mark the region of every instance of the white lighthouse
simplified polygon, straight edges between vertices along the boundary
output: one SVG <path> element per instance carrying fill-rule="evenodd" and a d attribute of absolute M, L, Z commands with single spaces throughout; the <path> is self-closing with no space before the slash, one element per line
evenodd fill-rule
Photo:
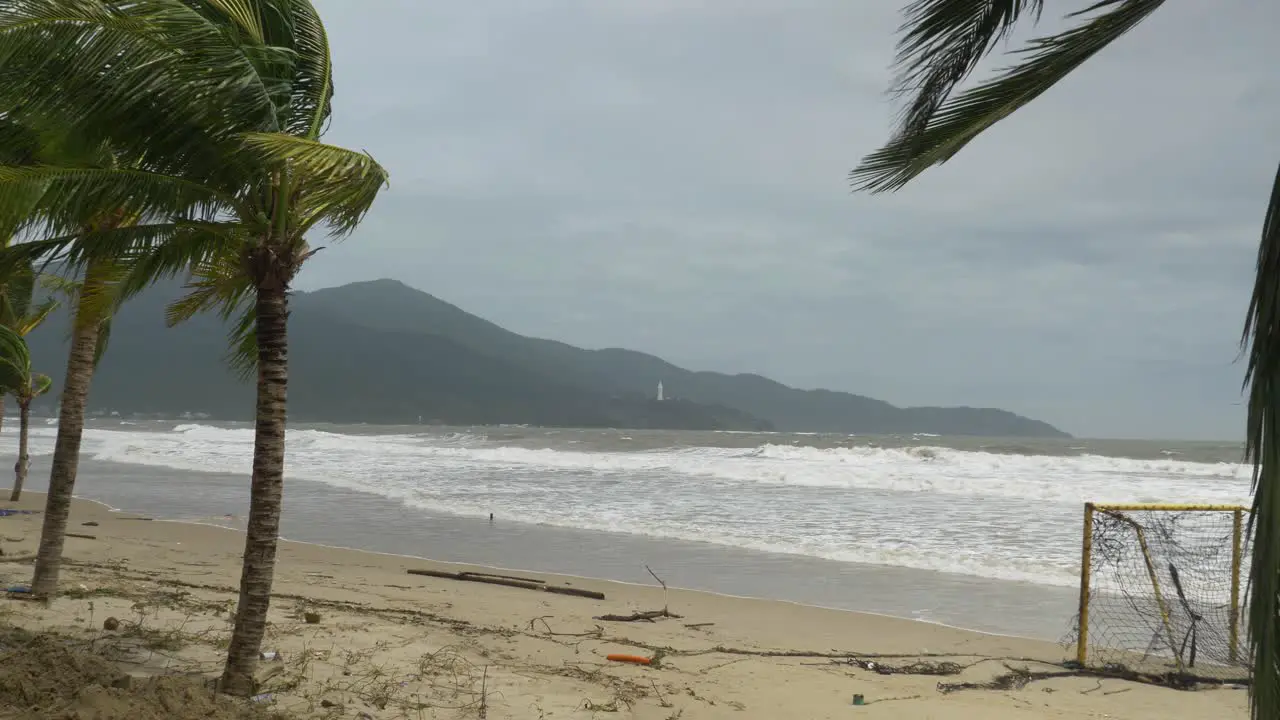
<path fill-rule="evenodd" d="M 656 401 L 665 401 L 663 384 L 660 380 L 657 385 Z"/>

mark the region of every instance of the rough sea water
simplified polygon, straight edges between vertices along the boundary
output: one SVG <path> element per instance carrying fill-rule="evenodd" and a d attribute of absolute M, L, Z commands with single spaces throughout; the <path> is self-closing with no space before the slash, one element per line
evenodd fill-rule
<path fill-rule="evenodd" d="M 284 535 L 293 539 L 395 553 L 642 582 L 648 563 L 673 585 L 905 616 L 997 632 L 1048 638 L 1061 637 L 1075 608 L 1083 502 L 1248 503 L 1250 475 L 1239 444 L 1138 441 L 1044 440 L 649 431 L 341 426 L 307 426 L 290 429 Z M 77 495 L 162 516 L 236 525 L 245 513 L 253 430 L 246 424 L 207 424 L 95 422 L 85 436 Z M 32 489 L 42 489 L 56 428 L 46 424 L 32 432 Z"/>

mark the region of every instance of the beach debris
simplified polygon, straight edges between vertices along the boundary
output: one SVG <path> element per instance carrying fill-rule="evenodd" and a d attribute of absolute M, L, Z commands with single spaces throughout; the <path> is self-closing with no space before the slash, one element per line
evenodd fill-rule
<path fill-rule="evenodd" d="M 274 694 L 270 693 L 263 693 L 251 697 L 249 702 L 256 703 L 268 703 L 274 701 Z"/>
<path fill-rule="evenodd" d="M 81 524 L 83 526 L 91 527 L 95 527 L 99 526 L 99 523 L 95 521 L 88 521 Z"/>
<path fill-rule="evenodd" d="M 308 611 L 303 613 L 304 623 L 314 625 L 320 623 L 321 617 L 320 613 L 313 611 Z"/>
<path fill-rule="evenodd" d="M 30 587 L 26 585 L 15 585 L 9 586 L 4 591 L 8 593 L 23 594 L 30 593 Z"/>
<path fill-rule="evenodd" d="M 7 509 L 0 509 L 0 517 L 14 516 L 19 515 L 29 515 L 38 514 L 40 511 L 29 510 Z"/>
<path fill-rule="evenodd" d="M 103 623 L 103 629 L 107 631 L 114 631 L 118 630 L 120 626 L 120 622 L 116 617 L 112 616 L 105 619 Z"/>
<path fill-rule="evenodd" d="M 1003 665 L 1008 672 L 995 677 L 990 681 L 978 682 L 938 683 L 937 690 L 941 693 L 946 694 L 960 690 L 968 690 L 972 689 L 1005 691 L 1022 689 L 1032 682 L 1052 678 L 1078 676 L 1080 672 L 1071 670 L 1063 671 L 1035 672 L 1025 668 L 1010 667 L 1007 663 Z"/>
<path fill-rule="evenodd" d="M 951 661 L 931 661 L 917 660 L 901 665 L 892 665 L 881 662 L 879 663 L 851 656 L 842 661 L 831 661 L 835 663 L 852 665 L 868 671 L 883 675 L 894 675 L 899 674 L 935 676 L 953 676 L 961 673 L 966 667 Z"/>
<path fill-rule="evenodd" d="M 67 532 L 63 534 L 67 537 L 85 539 L 92 540 L 96 540 L 97 536 L 93 535 L 74 533 Z"/>
<path fill-rule="evenodd" d="M 863 694 L 854 694 L 852 698 L 852 705 L 861 706 L 866 704 L 865 699 Z"/>
<path fill-rule="evenodd" d="M 263 651 L 260 655 L 261 659 L 265 661 L 282 661 L 283 659 L 281 654 L 277 651 Z"/>
<path fill-rule="evenodd" d="M 661 585 L 664 595 L 664 606 L 661 610 L 643 611 L 634 612 L 629 615 L 607 614 L 594 617 L 595 620 L 619 622 L 652 622 L 661 618 L 669 618 L 680 619 L 684 617 L 671 612 L 666 601 L 668 589 L 666 584 L 648 565 L 644 565 L 647 572 Z M 714 623 L 705 623 L 709 625 Z"/>
<path fill-rule="evenodd" d="M 527 578 L 516 576 L 483 572 L 467 571 L 462 574 L 483 577 L 498 578 L 518 581 L 545 584 L 545 580 L 534 578 Z"/>
<path fill-rule="evenodd" d="M 618 653 L 606 655 L 606 659 L 610 661 L 629 663 L 648 666 L 653 662 L 651 658 L 643 656 Z"/>
<path fill-rule="evenodd" d="M 713 622 L 701 622 L 697 623 L 685 624 L 684 627 L 691 629 L 702 629 L 716 624 Z"/>
<path fill-rule="evenodd" d="M 407 574 L 463 581 L 477 582 L 504 586 L 600 600 L 605 599 L 605 595 L 601 592 L 547 584 L 544 580 L 475 572 L 453 572 L 419 569 L 408 569 Z"/>
<path fill-rule="evenodd" d="M 618 698 L 616 698 L 606 703 L 597 703 L 589 699 L 584 699 L 582 709 L 593 713 L 602 712 L 615 713 L 619 712 Z"/>
<path fill-rule="evenodd" d="M 5 556 L 3 562 L 13 564 L 25 563 L 35 560 L 37 556 L 33 553 L 29 554 L 15 555 Z"/>
<path fill-rule="evenodd" d="M 646 564 L 644 566 L 646 570 L 661 586 L 663 590 L 664 602 L 663 611 L 669 616 L 668 588 L 664 580 L 661 578 Z"/>
<path fill-rule="evenodd" d="M 622 622 L 635 622 L 639 621 L 648 622 L 653 622 L 657 619 L 662 618 L 670 618 L 679 619 L 683 616 L 669 612 L 666 608 L 660 610 L 635 612 L 629 615 L 608 614 L 594 617 L 595 620 Z"/>

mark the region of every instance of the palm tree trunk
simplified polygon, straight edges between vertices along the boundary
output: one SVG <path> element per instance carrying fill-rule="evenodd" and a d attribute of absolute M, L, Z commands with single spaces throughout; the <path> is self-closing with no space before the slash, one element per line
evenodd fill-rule
<path fill-rule="evenodd" d="M 4 396 L 0 395 L 0 429 L 2 429 L 3 425 L 5 406 L 5 400 Z"/>
<path fill-rule="evenodd" d="M 29 460 L 28 445 L 29 435 L 30 401 L 19 400 L 20 412 L 20 429 L 18 459 L 15 466 L 15 480 L 11 495 L 10 502 L 19 502 L 29 467 Z"/>
<path fill-rule="evenodd" d="M 282 504 L 287 409 L 286 396 L 288 370 L 287 353 L 287 291 L 284 283 L 272 282 L 269 287 L 258 285 L 256 301 L 256 335 L 258 347 L 258 370 L 255 438 L 249 514 L 239 596 L 233 632 L 221 684 L 222 692 L 246 697 L 253 692 L 253 680 L 266 627 L 272 586 Z"/>
<path fill-rule="evenodd" d="M 74 490 L 88 394 L 94 370 L 95 351 L 99 335 L 101 318 L 91 317 L 81 301 L 77 301 L 70 351 L 60 402 L 57 433 L 52 463 L 41 537 L 31 589 L 32 596 L 50 601 L 56 592 L 66 532 Z M 83 293 L 92 279 L 86 277 Z"/>

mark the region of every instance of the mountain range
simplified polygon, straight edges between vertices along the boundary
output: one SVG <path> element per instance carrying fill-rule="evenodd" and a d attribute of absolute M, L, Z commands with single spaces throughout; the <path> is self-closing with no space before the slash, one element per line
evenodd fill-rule
<path fill-rule="evenodd" d="M 927 433 L 952 435 L 1070 437 L 1053 426 L 1000 409 L 960 407 L 898 407 L 876 399 L 843 392 L 795 389 L 759 375 L 688 371 L 647 353 L 615 348 L 591 350 L 511 332 L 433 296 L 393 280 L 378 280 L 295 294 L 291 297 L 289 419 L 302 422 L 333 422 L 473 424 L 524 424 L 556 426 L 797 431 L 869 434 Z M 216 419 L 250 419 L 253 406 L 253 382 L 239 379 L 226 365 L 226 329 L 216 316 L 201 316 L 175 328 L 164 327 L 163 307 L 181 292 L 179 284 L 159 284 L 123 306 L 114 322 L 109 346 L 95 377 L 89 407 L 100 412 L 168 416 L 197 412 Z M 66 355 L 68 313 L 60 312 L 29 337 L 34 363 L 60 383 Z M 661 381 L 668 399 L 659 402 L 654 392 Z"/>

